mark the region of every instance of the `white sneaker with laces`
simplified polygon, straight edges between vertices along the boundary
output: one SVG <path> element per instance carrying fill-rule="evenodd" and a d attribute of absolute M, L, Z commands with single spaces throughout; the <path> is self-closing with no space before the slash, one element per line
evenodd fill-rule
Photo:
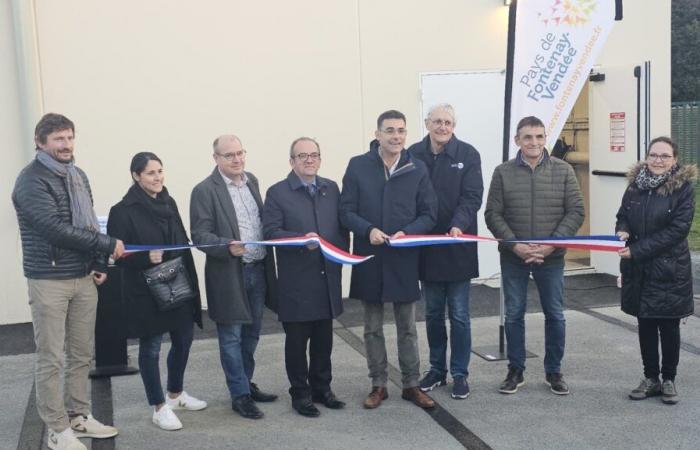
<path fill-rule="evenodd" d="M 48 429 L 47 445 L 49 449 L 56 450 L 87 450 L 86 446 L 80 442 L 73 432 L 73 431 L 70 427 L 59 433 L 51 429 Z"/>
<path fill-rule="evenodd" d="M 175 398 L 171 398 L 168 396 L 166 396 L 166 404 L 170 406 L 172 410 L 185 410 L 196 411 L 204 409 L 207 407 L 207 403 L 203 401 L 191 396 L 184 391 L 182 391 L 179 396 Z"/>
<path fill-rule="evenodd" d="M 153 423 L 163 430 L 172 431 L 181 429 L 183 426 L 181 422 L 172 410 L 170 406 L 166 402 L 159 411 L 154 410 L 152 419 Z"/>
<path fill-rule="evenodd" d="M 103 438 L 110 438 L 115 436 L 118 434 L 118 430 L 112 426 L 103 424 L 94 418 L 91 413 L 86 416 L 80 415 L 72 418 L 70 422 L 71 429 L 72 429 L 76 437 Z"/>

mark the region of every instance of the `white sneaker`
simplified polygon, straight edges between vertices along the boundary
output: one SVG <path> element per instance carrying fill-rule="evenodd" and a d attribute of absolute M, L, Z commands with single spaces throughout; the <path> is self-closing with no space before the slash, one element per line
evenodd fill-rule
<path fill-rule="evenodd" d="M 204 409 L 207 407 L 207 403 L 191 396 L 184 391 L 182 391 L 179 396 L 173 399 L 166 395 L 166 404 L 170 406 L 172 410 L 185 410 L 196 411 Z"/>
<path fill-rule="evenodd" d="M 183 425 L 182 424 L 171 408 L 168 404 L 164 404 L 159 411 L 154 410 L 152 418 L 153 423 L 159 427 L 164 430 L 171 431 L 182 429 Z"/>
<path fill-rule="evenodd" d="M 87 450 L 87 447 L 80 442 L 73 432 L 72 428 L 68 428 L 60 433 L 48 428 L 48 436 L 47 440 L 48 448 L 54 450 Z"/>
<path fill-rule="evenodd" d="M 101 438 L 110 438 L 117 435 L 118 431 L 115 427 L 103 424 L 97 420 L 90 414 L 86 416 L 81 415 L 71 418 L 70 425 L 76 437 Z"/>

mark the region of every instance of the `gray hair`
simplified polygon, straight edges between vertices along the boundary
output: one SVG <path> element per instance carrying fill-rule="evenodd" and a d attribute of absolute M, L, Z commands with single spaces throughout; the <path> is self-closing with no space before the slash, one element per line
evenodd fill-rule
<path fill-rule="evenodd" d="M 441 103 L 435 105 L 430 108 L 426 116 L 426 120 L 430 119 L 435 112 L 439 111 L 443 111 L 450 115 L 452 119 L 453 123 L 456 123 L 456 115 L 453 106 L 447 103 Z"/>
<path fill-rule="evenodd" d="M 302 141 L 306 141 L 313 142 L 317 148 L 320 154 L 320 146 L 316 140 L 310 137 L 307 137 L 303 136 L 296 139 L 291 143 L 289 152 L 290 154 L 290 159 L 292 159 L 295 157 L 294 152 L 294 148 L 296 144 Z"/>
<path fill-rule="evenodd" d="M 226 140 L 230 139 L 238 141 L 238 142 L 242 147 L 242 143 L 241 141 L 237 136 L 233 135 L 221 135 L 214 140 L 212 145 L 214 153 L 215 152 L 216 152 L 218 148 L 219 141 L 222 140 Z"/>

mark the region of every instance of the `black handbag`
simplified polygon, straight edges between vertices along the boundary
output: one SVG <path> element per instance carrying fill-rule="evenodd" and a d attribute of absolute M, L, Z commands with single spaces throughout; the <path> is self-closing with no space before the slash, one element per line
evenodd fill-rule
<path fill-rule="evenodd" d="M 188 301 L 196 297 L 192 282 L 189 277 L 182 256 L 166 261 L 154 267 L 147 269 L 142 272 L 151 294 L 154 299 L 159 310 L 164 311 L 172 310 L 181 307 Z"/>

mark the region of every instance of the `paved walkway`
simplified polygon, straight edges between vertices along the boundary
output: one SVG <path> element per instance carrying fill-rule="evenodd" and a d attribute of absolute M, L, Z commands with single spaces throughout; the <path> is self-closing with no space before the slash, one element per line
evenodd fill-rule
<path fill-rule="evenodd" d="M 163 432 L 151 424 L 140 376 L 127 376 L 92 382 L 93 409 L 98 418 L 111 419 L 121 432 L 117 439 L 84 442 L 93 449 L 323 449 L 450 449 L 455 448 L 536 449 L 627 449 L 698 448 L 700 440 L 700 347 L 700 318 L 692 315 L 682 327 L 683 347 L 677 382 L 682 401 L 676 406 L 663 405 L 658 398 L 637 402 L 626 399 L 628 391 L 638 383 L 641 370 L 634 318 L 622 314 L 614 303 L 617 291 L 609 286 L 609 277 L 567 277 L 567 302 L 574 308 L 567 311 L 567 352 L 563 370 L 573 394 L 564 397 L 554 396 L 543 382 L 543 315 L 537 311 L 527 315 L 528 349 L 540 356 L 528 360 L 525 385 L 516 395 L 501 395 L 496 390 L 506 371 L 506 362 L 488 362 L 472 353 L 469 378 L 472 394 L 467 400 L 457 401 L 449 398 L 450 384 L 431 393 L 440 406 L 428 413 L 401 399 L 397 366 L 394 326 L 384 327 L 392 372 L 388 399 L 378 410 L 366 411 L 360 406 L 369 388 L 361 338 L 362 326 L 355 321 L 357 305 L 349 302 L 347 320 L 336 323 L 334 354 L 334 392 L 349 404 L 344 411 L 322 409 L 320 419 L 303 418 L 291 410 L 283 361 L 283 335 L 273 330 L 260 339 L 255 380 L 265 389 L 281 395 L 277 402 L 260 405 L 267 417 L 259 421 L 244 420 L 232 412 L 219 363 L 217 341 L 206 336 L 194 343 L 186 378 L 186 391 L 209 402 L 205 411 L 177 413 L 186 428 L 176 432 Z M 37 425 L 32 392 L 32 354 L 0 356 L 0 394 L 4 400 L 4 413 L 0 414 L 0 449 L 39 448 L 42 426 Z M 498 316 L 477 314 L 471 323 L 474 347 L 496 344 Z M 475 312 L 493 309 L 494 292 L 474 289 L 473 296 Z M 427 368 L 427 345 L 423 321 L 418 326 L 423 369 Z M 137 347 L 131 346 L 128 353 L 135 357 Z M 486 298 L 489 305 L 480 305 Z"/>

